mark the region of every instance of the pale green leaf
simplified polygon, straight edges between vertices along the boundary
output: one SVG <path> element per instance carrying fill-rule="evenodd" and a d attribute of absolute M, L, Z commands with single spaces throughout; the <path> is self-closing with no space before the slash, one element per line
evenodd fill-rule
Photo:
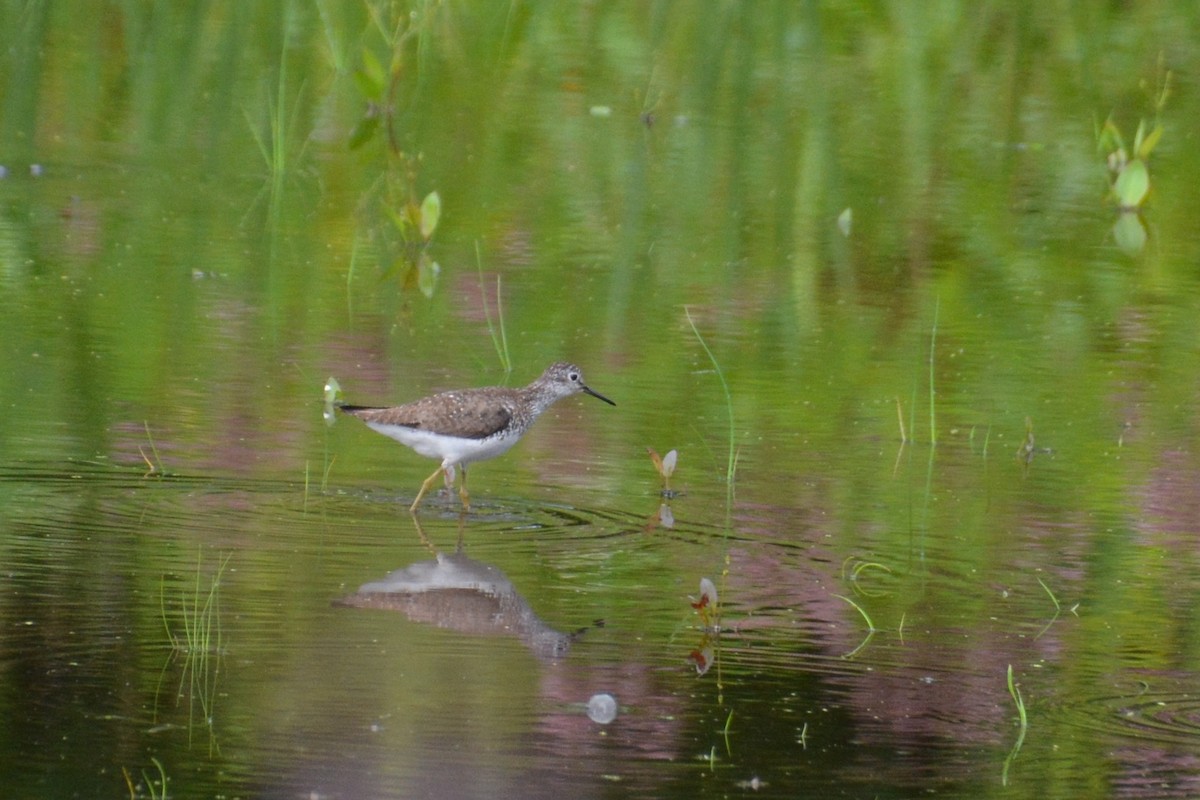
<path fill-rule="evenodd" d="M 340 385 L 336 378 L 331 376 L 327 381 L 324 387 L 324 398 L 325 402 L 331 404 L 337 401 L 341 393 Z"/>
<path fill-rule="evenodd" d="M 420 227 L 421 237 L 427 241 L 431 238 L 438 224 L 441 212 L 440 195 L 435 191 L 429 193 L 422 202 L 420 210 Z"/>
<path fill-rule="evenodd" d="M 1136 154 L 1138 158 L 1147 159 L 1151 154 L 1160 140 L 1164 130 L 1162 125 L 1159 122 L 1144 139 L 1138 148 Z"/>
<path fill-rule="evenodd" d="M 431 261 L 422 254 L 418 270 L 418 287 L 422 294 L 427 298 L 431 298 L 434 292 L 440 271 L 440 266 L 435 262 Z"/>
<path fill-rule="evenodd" d="M 1143 250 L 1147 239 L 1147 232 L 1137 212 L 1131 211 L 1126 211 L 1119 214 L 1118 218 L 1113 227 L 1113 237 L 1118 247 L 1127 254 L 1135 255 Z"/>
<path fill-rule="evenodd" d="M 1143 202 L 1150 188 L 1150 182 L 1145 162 L 1140 159 L 1134 159 L 1125 165 L 1118 176 L 1114 186 L 1114 191 L 1118 204 L 1123 208 L 1136 208 Z"/>
<path fill-rule="evenodd" d="M 355 73 L 355 81 L 365 98 L 375 100 L 381 98 L 383 94 L 386 81 L 386 74 L 381 63 L 372 50 L 364 48 L 362 54 L 363 68 Z"/>

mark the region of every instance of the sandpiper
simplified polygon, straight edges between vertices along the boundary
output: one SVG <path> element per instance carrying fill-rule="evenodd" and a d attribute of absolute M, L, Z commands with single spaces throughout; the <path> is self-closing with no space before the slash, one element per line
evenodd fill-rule
<path fill-rule="evenodd" d="M 573 364 L 558 362 L 549 366 L 540 377 L 524 388 L 490 387 L 442 392 L 396 407 L 339 406 L 342 411 L 360 419 L 370 428 L 411 448 L 421 455 L 442 460 L 439 468 L 424 481 L 409 511 L 415 513 L 423 497 L 440 475 L 452 480 L 455 468 L 461 468 L 462 474 L 459 492 L 464 509 L 469 509 L 469 497 L 466 486 L 468 464 L 496 457 L 510 449 L 544 411 L 559 399 L 583 392 L 615 406 L 614 402 L 588 387 L 579 368 Z"/>

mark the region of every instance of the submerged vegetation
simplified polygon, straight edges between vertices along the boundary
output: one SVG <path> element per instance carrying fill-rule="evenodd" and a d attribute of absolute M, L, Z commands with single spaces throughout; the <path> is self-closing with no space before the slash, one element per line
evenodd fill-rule
<path fill-rule="evenodd" d="M 224 652 L 220 605 L 221 582 L 232 556 L 228 555 L 220 559 L 214 573 L 206 579 L 202 552 L 197 557 L 194 580 L 190 592 L 181 592 L 176 606 L 169 605 L 164 581 L 160 587 L 160 614 L 173 657 L 182 657 L 183 661 L 176 698 L 187 703 L 189 742 L 195 726 L 200 725 L 207 733 L 210 755 L 216 750 L 216 735 L 213 727 L 221 658 Z"/>
<path fill-rule="evenodd" d="M 130 800 L 137 800 L 142 797 L 146 797 L 152 800 L 168 800 L 168 779 L 165 768 L 160 760 L 154 756 L 150 758 L 155 768 L 156 774 L 152 774 L 145 769 L 141 770 L 142 782 L 136 786 L 128 769 L 123 767 L 122 772 L 129 794 Z"/>
<path fill-rule="evenodd" d="M 395 277 L 402 291 L 419 290 L 427 299 L 433 296 L 441 270 L 440 266 L 428 253 L 441 216 L 441 195 L 431 190 L 418 203 L 417 182 L 422 158 L 418 143 L 415 150 L 406 149 L 402 144 L 397 122 L 412 47 L 420 49 L 437 6 L 427 6 L 420 12 L 406 13 L 394 6 L 370 5 L 372 28 L 387 53 L 387 68 L 376 53 L 374 37 L 368 36 L 361 50 L 361 66 L 353 74 L 365 106 L 362 116 L 348 134 L 348 145 L 351 150 L 360 150 L 382 133 L 384 146 L 378 149 L 382 178 L 365 192 L 360 205 L 368 216 L 367 229 L 372 232 L 376 248 L 383 256 L 383 278 Z M 379 215 L 389 221 L 390 225 L 380 224 Z"/>
<path fill-rule="evenodd" d="M 1120 128 L 1111 116 L 1096 129 L 1097 148 L 1105 157 L 1110 177 L 1110 196 L 1121 211 L 1135 211 L 1141 207 L 1150 192 L 1149 159 L 1165 133 L 1161 115 L 1171 94 L 1171 71 L 1164 71 L 1155 91 L 1153 99 L 1155 118 L 1151 125 L 1145 118 L 1139 120 L 1131 147 L 1127 145 Z"/>
<path fill-rule="evenodd" d="M 1028 719 L 1024 700 L 1019 688 L 1014 681 L 1013 669 L 1010 663 L 1007 668 L 1007 688 L 1015 706 L 1018 715 L 1019 727 L 1017 739 L 1005 759 L 1002 771 L 1002 785 L 1008 786 L 1010 766 L 1017 756 L 1021 749 L 1028 729 Z"/>
<path fill-rule="evenodd" d="M 725 474 L 727 508 L 732 508 L 734 493 L 734 486 L 738 456 L 733 402 L 729 387 L 721 367 L 712 351 L 696 326 L 689 309 L 685 306 L 685 316 L 693 334 L 709 360 L 718 379 L 723 393 L 728 424 L 727 437 L 727 452 Z"/>

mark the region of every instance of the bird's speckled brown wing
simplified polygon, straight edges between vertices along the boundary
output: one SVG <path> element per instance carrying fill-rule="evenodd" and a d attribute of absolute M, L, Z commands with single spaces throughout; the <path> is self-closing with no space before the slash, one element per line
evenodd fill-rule
<path fill-rule="evenodd" d="M 511 397 L 493 395 L 486 397 L 480 396 L 476 390 L 446 392 L 418 400 L 405 405 L 393 407 L 368 407 L 344 405 L 340 409 L 366 422 L 400 426 L 471 439 L 484 439 L 507 427 L 512 417 Z"/>

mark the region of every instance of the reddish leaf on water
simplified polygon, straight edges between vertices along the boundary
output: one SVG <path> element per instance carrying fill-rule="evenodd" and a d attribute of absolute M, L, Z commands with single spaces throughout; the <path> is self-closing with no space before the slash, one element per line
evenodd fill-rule
<path fill-rule="evenodd" d="M 713 651 L 711 647 L 706 647 L 701 650 L 694 650 L 689 653 L 688 660 L 696 669 L 698 675 L 703 675 L 708 671 L 711 666 L 713 658 Z"/>

